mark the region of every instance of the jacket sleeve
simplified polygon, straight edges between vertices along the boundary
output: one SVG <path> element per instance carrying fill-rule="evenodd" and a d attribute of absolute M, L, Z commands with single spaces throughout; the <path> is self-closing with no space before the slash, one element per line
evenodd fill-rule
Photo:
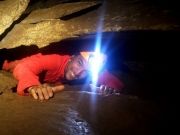
<path fill-rule="evenodd" d="M 55 55 L 49 55 L 45 56 L 45 55 L 38 54 L 36 55 L 35 55 L 25 58 L 19 62 L 16 66 L 13 71 L 13 75 L 18 81 L 17 89 L 17 93 L 20 95 L 25 95 L 27 94 L 23 91 L 26 89 L 31 86 L 38 85 L 40 85 L 41 84 L 39 80 L 39 74 L 43 71 L 53 70 L 57 68 L 57 56 Z"/>
<path fill-rule="evenodd" d="M 124 87 L 124 85 L 122 81 L 118 78 L 106 70 L 104 71 L 99 75 L 98 80 L 98 84 L 102 85 L 106 85 L 107 86 L 115 89 L 122 90 Z"/>
<path fill-rule="evenodd" d="M 17 91 L 18 94 L 21 95 L 25 95 L 27 94 L 23 91 L 26 89 L 31 86 L 36 85 L 40 85 L 39 78 L 37 75 L 37 74 L 30 70 L 31 69 L 27 66 L 26 65 L 25 63 L 22 63 L 18 64 L 15 68 L 13 72 L 14 77 L 18 80 Z"/>

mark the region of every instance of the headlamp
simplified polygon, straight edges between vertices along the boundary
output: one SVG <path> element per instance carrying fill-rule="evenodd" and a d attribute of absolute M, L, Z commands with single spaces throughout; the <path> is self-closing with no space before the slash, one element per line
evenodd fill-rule
<path fill-rule="evenodd" d="M 88 70 L 90 71 L 92 79 L 92 81 L 94 84 L 97 80 L 99 72 L 102 70 L 105 64 L 106 60 L 106 55 L 102 53 L 92 52 L 81 52 L 80 54 L 85 58 L 88 64 Z"/>
<path fill-rule="evenodd" d="M 88 62 L 89 70 L 92 71 L 96 70 L 100 71 L 103 67 L 105 63 L 105 59 L 103 55 L 104 54 L 98 54 L 94 53 L 96 54 L 91 54 L 89 57 Z"/>

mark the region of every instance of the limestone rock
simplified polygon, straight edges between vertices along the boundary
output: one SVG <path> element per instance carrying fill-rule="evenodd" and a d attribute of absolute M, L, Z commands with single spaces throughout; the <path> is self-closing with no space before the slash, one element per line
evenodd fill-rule
<path fill-rule="evenodd" d="M 25 14 L 30 13 L 26 18 L 12 28 L 10 32 L 5 35 L 0 42 L 0 48 L 13 48 L 22 45 L 28 46 L 32 44 L 36 44 L 40 48 L 48 45 L 53 42 L 58 42 L 62 40 L 74 37 L 78 37 L 82 35 L 93 34 L 99 31 L 104 32 L 116 32 L 134 30 L 179 30 L 180 28 L 177 11 L 176 13 L 171 9 L 156 8 L 157 5 L 140 0 L 125 0 L 127 1 L 119 0 L 107 0 L 102 3 L 100 7 L 100 2 L 81 2 L 65 3 L 50 7 L 46 7 L 42 9 L 30 10 L 33 12 L 25 12 Z M 83 11 L 86 10 L 86 12 Z"/>
<path fill-rule="evenodd" d="M 64 27 L 64 23 L 58 20 L 48 20 L 50 21 L 46 21 L 40 22 L 36 24 L 17 24 L 14 28 L 1 43 L 1 47 L 12 48 L 16 47 L 20 45 L 28 45 L 35 44 L 39 46 L 40 47 L 44 46 L 50 43 L 51 42 L 60 41 L 58 40 L 63 39 L 65 34 L 66 30 Z"/>
<path fill-rule="evenodd" d="M 69 15 L 77 12 L 90 7 L 94 6 L 98 4 L 97 2 L 75 2 L 73 3 L 69 3 L 59 4 L 50 8 L 40 9 L 33 11 L 32 12 L 26 19 L 21 22 L 24 23 L 35 23 L 45 20 L 55 19 L 59 19 L 61 17 Z"/>
<path fill-rule="evenodd" d="M 9 27 L 10 27 L 11 24 L 18 19 L 25 10 L 27 8 L 29 1 L 30 0 L 7 0 L 3 1 L 0 1 L 0 20 L 1 18 L 0 25 L 0 35 Z"/>
<path fill-rule="evenodd" d="M 43 47 L 53 42 L 57 42 L 63 39 L 70 38 L 74 37 L 83 33 L 86 33 L 90 31 L 94 31 L 91 26 L 90 28 L 89 25 L 85 30 L 75 23 L 71 25 L 70 26 L 67 22 L 69 21 L 63 21 L 59 19 L 55 19 L 61 17 L 66 16 L 84 9 L 98 5 L 100 3 L 94 2 L 75 2 L 77 3 L 65 4 L 60 4 L 51 8 L 37 10 L 33 12 L 24 20 L 20 23 L 15 25 L 15 26 L 6 36 L 0 43 L 0 48 L 12 48 L 16 47 L 20 45 L 30 45 L 35 44 L 39 47 Z"/>

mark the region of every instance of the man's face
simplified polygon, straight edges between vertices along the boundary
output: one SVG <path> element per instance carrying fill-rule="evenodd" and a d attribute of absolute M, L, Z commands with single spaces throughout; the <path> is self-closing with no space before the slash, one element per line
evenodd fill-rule
<path fill-rule="evenodd" d="M 65 78 L 68 80 L 82 79 L 86 77 L 88 73 L 87 68 L 88 70 L 88 64 L 86 60 L 80 55 L 78 55 L 73 57 L 72 57 L 70 62 L 68 64 L 65 70 Z"/>

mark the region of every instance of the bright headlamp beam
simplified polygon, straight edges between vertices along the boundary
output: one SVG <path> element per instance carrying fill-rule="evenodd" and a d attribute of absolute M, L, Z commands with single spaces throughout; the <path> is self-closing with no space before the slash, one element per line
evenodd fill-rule
<path fill-rule="evenodd" d="M 96 85 L 98 77 L 98 74 L 101 69 L 102 64 L 101 60 L 102 61 L 100 54 L 101 46 L 102 33 L 101 32 L 102 27 L 100 24 L 100 28 L 99 26 L 98 31 L 96 39 L 95 54 L 94 58 L 93 59 L 93 63 L 91 69 L 92 67 L 92 82 L 95 86 Z"/>
<path fill-rule="evenodd" d="M 96 84 L 98 78 L 98 74 L 102 67 L 102 61 L 101 57 L 99 53 L 95 52 L 95 56 L 93 57 L 91 63 L 92 61 L 91 65 L 92 79 L 93 84 Z"/>
<path fill-rule="evenodd" d="M 105 10 L 104 7 L 101 13 L 99 23 L 97 29 L 96 41 L 95 46 L 95 52 L 94 50 L 95 54 L 94 61 L 91 68 L 92 68 L 92 81 L 93 85 L 96 85 L 97 83 L 98 75 L 103 65 L 102 61 L 101 52 L 102 36 L 102 32 L 103 26 L 104 14 Z"/>

